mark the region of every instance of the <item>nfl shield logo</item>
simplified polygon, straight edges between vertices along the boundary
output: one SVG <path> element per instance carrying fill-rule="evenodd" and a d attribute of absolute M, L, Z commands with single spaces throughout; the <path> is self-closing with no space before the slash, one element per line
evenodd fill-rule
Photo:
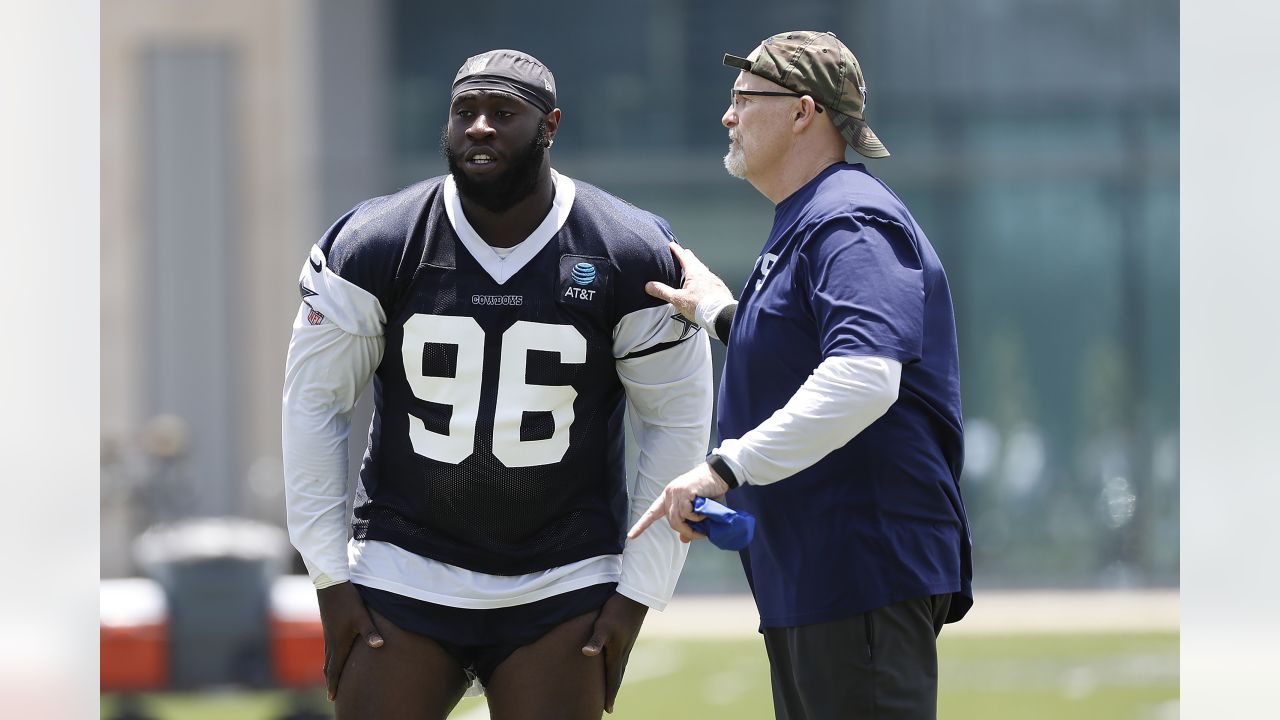
<path fill-rule="evenodd" d="M 312 325 L 321 325 L 326 317 L 318 311 L 312 308 L 307 317 L 308 322 Z"/>

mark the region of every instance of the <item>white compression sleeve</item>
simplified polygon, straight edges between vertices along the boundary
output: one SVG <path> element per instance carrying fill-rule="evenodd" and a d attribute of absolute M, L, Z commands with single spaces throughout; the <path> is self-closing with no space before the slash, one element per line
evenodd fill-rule
<path fill-rule="evenodd" d="M 657 352 L 619 359 L 616 367 L 627 397 L 628 418 L 639 452 L 634 485 L 629 495 L 629 525 L 635 523 L 671 479 L 704 460 L 709 436 L 713 398 L 713 387 L 710 348 L 706 335 L 699 332 Z M 659 611 L 670 601 L 689 549 L 672 529 L 663 524 L 625 543 L 619 593 Z M 624 319 L 616 336 L 615 354 L 625 354 L 635 347 L 624 338 L 649 334 L 624 331 L 623 325 L 639 322 L 670 332 L 682 330 L 681 326 L 666 327 L 675 311 L 668 305 L 637 312 Z M 669 338 L 660 333 L 648 339 L 651 346 Z"/>
<path fill-rule="evenodd" d="M 282 434 L 285 480 L 286 516 L 290 539 L 299 552 L 317 589 L 349 579 L 347 554 L 348 518 L 346 513 L 348 461 L 348 435 L 351 411 L 382 357 L 383 337 L 351 334 L 329 321 L 314 325 L 306 319 L 310 307 L 303 304 L 295 321 L 287 359 L 282 414 Z"/>

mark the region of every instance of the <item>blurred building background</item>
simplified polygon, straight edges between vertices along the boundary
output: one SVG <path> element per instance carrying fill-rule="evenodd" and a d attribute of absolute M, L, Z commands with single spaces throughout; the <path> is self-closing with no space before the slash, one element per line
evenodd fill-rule
<path fill-rule="evenodd" d="M 725 4 L 700 0 L 629 3 L 567 2 L 541 6 L 494 0 L 482 8 L 396 0 L 114 0 L 102 7 L 102 573 L 108 577 L 138 574 L 129 544 L 155 522 L 207 515 L 236 515 L 284 524 L 278 403 L 290 325 L 298 304 L 297 277 L 308 248 L 334 219 L 358 202 L 445 171 L 437 150 L 453 74 L 467 56 L 496 47 L 522 48 L 546 62 L 556 75 L 563 120 L 552 158 L 556 168 L 667 217 L 679 237 L 735 287 L 741 286 L 768 232 L 773 208 L 760 194 L 722 171 L 726 133 L 719 123 L 735 73 L 721 65 L 722 52 L 745 53 L 767 35 L 789 29 L 832 29 L 855 51 L 869 80 L 868 118 L 894 156 L 867 164 L 902 196 L 936 247 L 949 273 L 959 323 L 967 445 L 963 488 L 973 528 L 977 588 L 1175 586 L 1178 579 L 1178 3 L 1171 0 L 817 2 Z M 698 544 L 681 591 L 745 590 L 736 557 Z M 357 422 L 357 448 L 368 428 Z"/>

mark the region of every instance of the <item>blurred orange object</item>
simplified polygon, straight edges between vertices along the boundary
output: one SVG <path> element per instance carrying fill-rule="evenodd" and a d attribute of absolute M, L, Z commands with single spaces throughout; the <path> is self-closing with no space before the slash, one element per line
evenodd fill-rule
<path fill-rule="evenodd" d="M 100 692 L 160 690 L 166 687 L 169 679 L 168 622 L 167 600 L 159 584 L 144 578 L 101 580 L 100 587 Z"/>
<path fill-rule="evenodd" d="M 323 686 L 324 641 L 315 589 L 307 576 L 284 576 L 276 580 L 272 587 L 269 614 L 269 626 L 272 663 L 276 681 L 281 687 L 306 688 Z"/>

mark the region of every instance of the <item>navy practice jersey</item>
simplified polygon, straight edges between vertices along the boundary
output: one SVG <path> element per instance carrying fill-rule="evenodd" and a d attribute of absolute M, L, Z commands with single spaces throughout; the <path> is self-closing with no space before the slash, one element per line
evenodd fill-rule
<path fill-rule="evenodd" d="M 679 272 L 667 246 L 673 236 L 664 221 L 591 186 L 557 177 L 557 202 L 540 228 L 502 259 L 469 228 L 448 178 L 426 180 L 393 195 L 364 202 L 332 226 L 312 252 L 313 286 L 352 284 L 375 298 L 383 316 L 385 351 L 374 375 L 375 413 L 355 499 L 354 538 L 389 542 L 423 556 L 480 573 L 520 575 L 622 550 L 627 520 L 622 421 L 625 396 L 614 365 L 620 358 L 656 352 L 692 338 L 698 329 L 674 317 L 670 307 L 642 291 L 647 280 L 679 286 Z M 319 291 L 304 280 L 303 296 Z"/>
<path fill-rule="evenodd" d="M 860 165 L 834 164 L 776 206 L 774 226 L 743 292 L 732 325 L 718 401 L 719 438 L 740 438 L 784 406 L 826 357 L 873 356 L 897 360 L 902 366 L 898 398 L 886 413 L 839 448 L 789 478 L 762 486 L 745 485 L 729 493 L 729 504 L 757 515 L 757 537 L 741 556 L 766 627 L 795 626 L 832 620 L 911 598 L 954 592 L 950 620 L 958 619 L 970 607 L 970 538 L 959 486 L 963 447 L 956 335 L 948 283 L 937 254 L 900 200 Z"/>

